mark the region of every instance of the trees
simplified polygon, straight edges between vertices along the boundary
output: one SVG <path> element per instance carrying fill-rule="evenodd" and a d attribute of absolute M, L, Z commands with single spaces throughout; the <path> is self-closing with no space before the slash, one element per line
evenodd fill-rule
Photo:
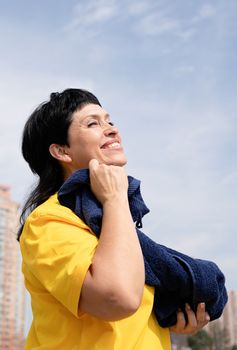
<path fill-rule="evenodd" d="M 200 331 L 195 334 L 196 335 L 190 336 L 188 338 L 188 344 L 191 348 L 193 350 L 212 350 L 212 339 L 209 335 L 205 330 L 200 330 Z"/>
<path fill-rule="evenodd" d="M 212 328 L 212 334 L 210 335 L 204 330 L 200 330 L 199 332 L 192 336 L 187 337 L 189 347 L 193 350 L 237 350 L 237 345 L 235 345 L 231 347 L 230 342 L 230 335 L 228 330 L 225 326 L 222 330 L 218 325 L 214 325 L 216 326 Z"/>

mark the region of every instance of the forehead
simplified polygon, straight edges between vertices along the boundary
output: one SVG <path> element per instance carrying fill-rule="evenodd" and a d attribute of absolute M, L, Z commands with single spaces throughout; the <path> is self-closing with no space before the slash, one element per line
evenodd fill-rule
<path fill-rule="evenodd" d="M 100 106 L 96 104 L 87 104 L 78 110 L 73 113 L 73 119 L 82 120 L 88 117 L 93 116 L 103 117 L 104 118 L 109 117 L 109 115 L 105 109 L 104 109 Z"/>

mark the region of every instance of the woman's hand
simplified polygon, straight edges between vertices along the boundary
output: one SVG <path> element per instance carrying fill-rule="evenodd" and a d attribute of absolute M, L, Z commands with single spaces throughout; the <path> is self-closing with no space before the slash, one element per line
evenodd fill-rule
<path fill-rule="evenodd" d="M 92 159 L 89 164 L 90 175 L 91 187 L 94 194 L 103 206 L 106 201 L 115 199 L 119 197 L 125 198 L 127 201 L 127 196 L 128 182 L 126 173 L 123 167 L 101 164 L 95 159 Z"/>
<path fill-rule="evenodd" d="M 177 322 L 174 326 L 170 327 L 170 331 L 175 333 L 182 334 L 191 334 L 195 333 L 205 326 L 210 320 L 210 318 L 208 314 L 205 309 L 205 303 L 199 303 L 197 307 L 196 315 L 194 312 L 187 303 L 185 309 L 186 316 L 187 320 L 186 321 L 185 316 L 183 312 L 179 310 L 177 313 Z"/>

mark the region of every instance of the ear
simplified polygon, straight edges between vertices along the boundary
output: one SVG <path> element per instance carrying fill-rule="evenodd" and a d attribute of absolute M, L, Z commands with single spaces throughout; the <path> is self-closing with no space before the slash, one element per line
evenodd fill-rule
<path fill-rule="evenodd" d="M 62 162 L 69 163 L 73 160 L 71 158 L 67 151 L 66 146 L 64 146 L 57 144 L 51 144 L 49 147 L 49 151 L 53 158 L 54 158 Z"/>

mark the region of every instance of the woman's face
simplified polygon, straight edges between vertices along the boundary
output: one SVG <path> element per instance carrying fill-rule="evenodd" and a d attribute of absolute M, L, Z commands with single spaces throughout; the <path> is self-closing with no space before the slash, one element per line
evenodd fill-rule
<path fill-rule="evenodd" d="M 121 143 L 121 138 L 116 127 L 112 125 L 108 114 L 101 106 L 94 104 L 88 104 L 79 110 L 74 112 L 72 116 L 72 121 L 68 131 L 68 140 L 69 146 L 66 147 L 66 151 L 72 160 L 67 165 L 70 174 L 71 173 L 82 168 L 88 168 L 89 161 L 94 158 L 103 164 L 121 166 L 125 165 L 127 161 Z"/>

